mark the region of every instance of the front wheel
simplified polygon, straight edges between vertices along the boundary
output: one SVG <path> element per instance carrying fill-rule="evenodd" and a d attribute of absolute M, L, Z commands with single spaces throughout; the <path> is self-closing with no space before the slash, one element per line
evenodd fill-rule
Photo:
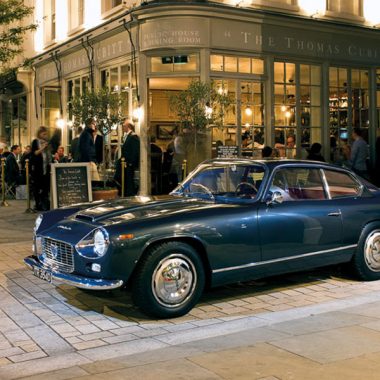
<path fill-rule="evenodd" d="M 380 225 L 372 226 L 365 227 L 363 231 L 359 240 L 358 247 L 353 259 L 353 267 L 358 276 L 362 279 L 367 281 L 376 280 L 380 279 Z"/>
<path fill-rule="evenodd" d="M 190 245 L 180 242 L 167 242 L 159 245 L 152 249 L 142 260 L 139 264 L 136 275 L 134 276 L 132 293 L 135 304 L 145 313 L 160 318 L 166 318 L 182 316 L 192 309 L 199 299 L 202 293 L 205 283 L 205 275 L 202 261 L 196 251 Z"/>

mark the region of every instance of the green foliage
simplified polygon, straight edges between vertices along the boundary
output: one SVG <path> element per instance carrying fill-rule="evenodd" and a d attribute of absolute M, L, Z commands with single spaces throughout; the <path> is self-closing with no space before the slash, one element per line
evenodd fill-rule
<path fill-rule="evenodd" d="M 231 105 L 231 99 L 223 92 L 218 92 L 212 82 L 207 83 L 196 80 L 192 80 L 187 89 L 180 92 L 170 97 L 170 107 L 176 113 L 182 129 L 184 128 L 193 133 L 206 131 L 209 126 L 213 126 L 222 127 L 225 114 Z"/>
<path fill-rule="evenodd" d="M 118 93 L 112 93 L 107 89 L 101 88 L 103 89 L 96 89 L 93 91 L 88 91 L 79 96 L 75 96 L 68 104 L 68 111 L 74 116 L 74 126 L 76 127 L 85 124 L 86 120 L 94 117 L 97 121 L 97 128 L 104 136 L 111 132 L 113 126 L 120 124 L 125 119 L 121 113 L 122 99 Z"/>
<path fill-rule="evenodd" d="M 1 0 L 0 3 L 0 71 L 4 70 L 13 58 L 22 53 L 22 46 L 24 35 L 29 31 L 35 30 L 38 26 L 36 24 L 22 25 L 22 20 L 33 13 L 33 7 L 26 7 L 23 0 Z"/>

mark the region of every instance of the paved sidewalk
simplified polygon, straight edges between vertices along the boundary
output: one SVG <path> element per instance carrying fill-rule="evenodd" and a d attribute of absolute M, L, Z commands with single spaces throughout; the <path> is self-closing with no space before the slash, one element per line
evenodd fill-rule
<path fill-rule="evenodd" d="M 226 286 L 210 291 L 204 295 L 198 305 L 185 317 L 167 320 L 150 320 L 134 307 L 129 293 L 124 291 L 102 292 L 88 292 L 58 283 L 53 286 L 38 279 L 25 267 L 22 260 L 31 250 L 31 238 L 35 215 L 24 214 L 24 207 L 21 201 L 13 201 L 10 208 L 0 208 L 0 281 L 0 379 L 134 379 L 140 377 L 147 379 L 259 379 L 263 380 L 318 379 L 379 379 L 380 367 L 380 282 L 360 282 L 341 273 L 340 267 L 331 267 L 321 270 Z"/>

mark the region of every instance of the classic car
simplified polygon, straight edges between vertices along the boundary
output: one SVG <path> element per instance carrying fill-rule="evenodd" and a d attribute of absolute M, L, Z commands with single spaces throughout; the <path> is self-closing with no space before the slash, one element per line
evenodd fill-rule
<path fill-rule="evenodd" d="M 169 195 L 162 198 L 139 196 L 98 203 L 80 205 L 58 209 L 39 215 L 36 220 L 34 238 L 34 254 L 24 260 L 36 276 L 50 282 L 58 281 L 80 288 L 98 290 L 130 286 L 134 303 L 144 312 L 155 317 L 177 317 L 185 314 L 197 303 L 205 287 L 214 287 L 224 284 L 345 262 L 349 263 L 362 280 L 375 280 L 380 278 L 380 190 L 347 169 L 322 162 L 290 160 L 213 159 L 203 162 Z"/>

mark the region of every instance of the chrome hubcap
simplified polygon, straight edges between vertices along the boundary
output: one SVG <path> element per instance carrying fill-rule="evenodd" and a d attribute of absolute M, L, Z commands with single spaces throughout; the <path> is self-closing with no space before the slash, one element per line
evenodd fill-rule
<path fill-rule="evenodd" d="M 153 295 L 160 304 L 166 307 L 176 307 L 182 305 L 191 296 L 195 287 L 197 280 L 195 268 L 191 261 L 186 256 L 179 254 L 173 254 L 163 259 L 158 265 L 153 274 L 152 281 L 152 285 Z"/>
<path fill-rule="evenodd" d="M 375 230 L 368 236 L 365 243 L 364 252 L 365 258 L 367 265 L 371 270 L 376 271 L 380 271 L 380 230 Z"/>

